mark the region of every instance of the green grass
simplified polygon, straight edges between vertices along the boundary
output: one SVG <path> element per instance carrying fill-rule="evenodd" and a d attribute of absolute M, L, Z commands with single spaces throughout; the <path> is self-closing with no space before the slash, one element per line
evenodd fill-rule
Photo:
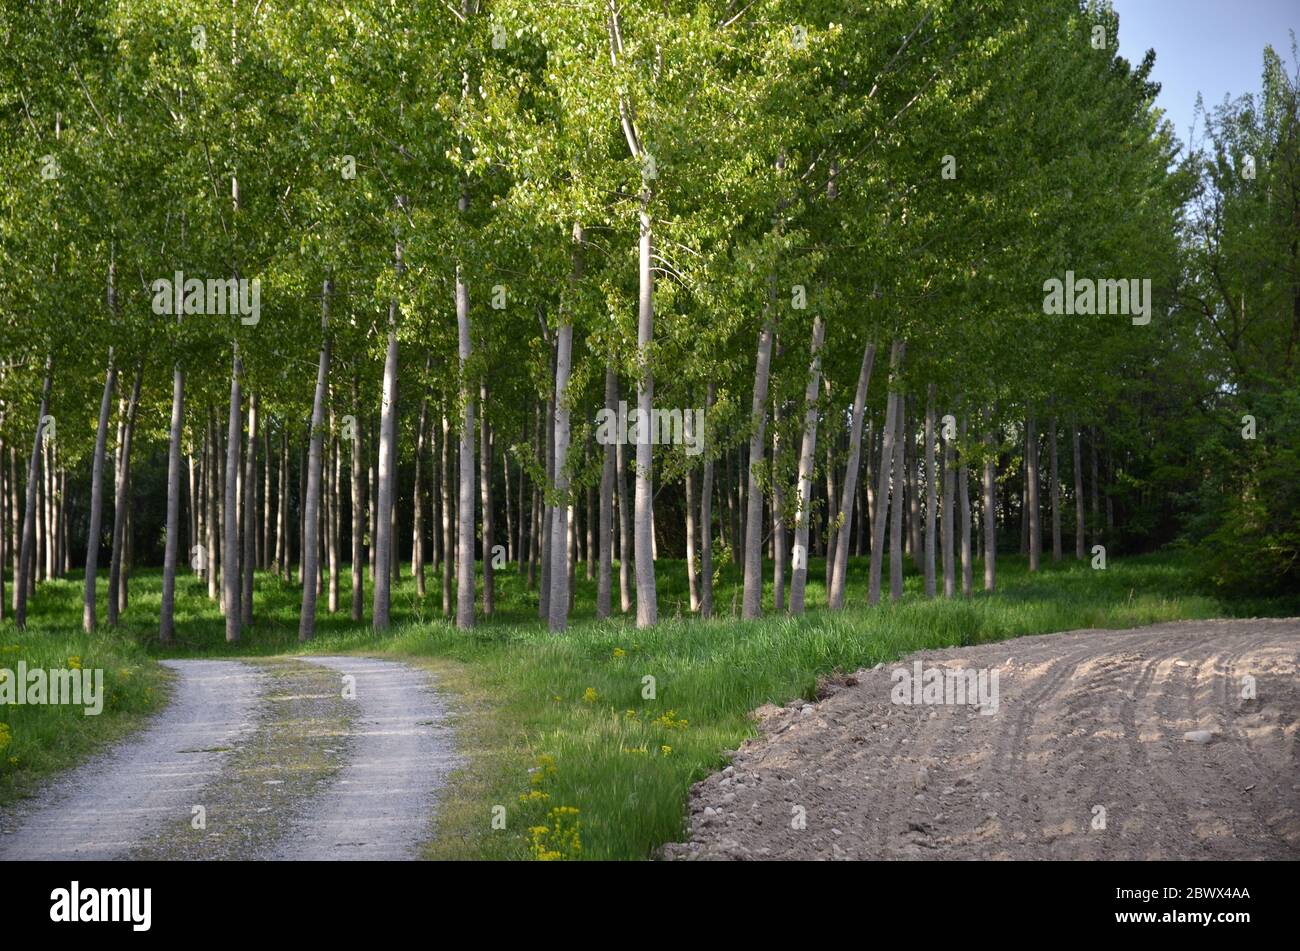
<path fill-rule="evenodd" d="M 660 844 L 681 837 L 687 788 L 716 768 L 754 729 L 747 712 L 764 703 L 814 697 L 820 677 L 894 659 L 911 650 L 994 641 L 1008 637 L 1088 627 L 1118 628 L 1178 619 L 1297 613 L 1296 602 L 1225 603 L 1193 589 L 1189 564 L 1181 555 L 1113 559 L 1105 572 L 1069 561 L 1030 575 L 1023 557 L 999 557 L 999 592 L 967 599 L 924 601 L 919 577 L 909 571 L 905 599 L 873 609 L 865 604 L 866 559 L 852 559 L 846 611 L 824 610 L 823 564 L 815 559 L 810 569 L 809 614 L 799 619 L 772 616 L 749 624 L 729 616 L 739 573 L 728 564 L 715 590 L 721 617 L 705 623 L 686 616 L 685 574 L 681 562 L 659 562 L 660 625 L 639 631 L 625 618 L 594 620 L 594 586 L 579 568 L 573 624 L 563 635 L 551 635 L 536 617 L 536 597 L 512 569 L 497 573 L 498 614 L 471 632 L 460 632 L 441 618 L 441 593 L 434 575 L 423 603 L 406 574 L 393 594 L 394 628 L 382 636 L 347 620 L 346 574 L 341 613 L 330 617 L 321 601 L 317 638 L 306 651 L 394 654 L 432 668 L 453 698 L 459 747 L 467 759 L 441 807 L 439 828 L 428 854 L 441 858 L 528 858 L 538 851 L 600 859 L 649 857 Z M 187 574 L 178 583 L 177 646 L 164 651 L 155 643 L 160 575 L 142 571 L 134 578 L 132 600 L 118 635 L 78 641 L 83 654 L 102 643 L 139 662 L 142 650 L 158 656 L 228 656 L 296 653 L 299 590 L 272 577 L 258 577 L 257 622 L 239 646 L 224 643 L 224 623 L 198 580 Z M 48 585 L 37 597 L 23 643 L 65 643 L 79 621 L 75 580 Z M 557 844 L 551 809 L 576 808 L 582 849 Z M 62 719 L 21 740 L 27 749 L 57 741 Z M 493 829 L 493 805 L 506 808 L 506 829 Z M 654 677 L 656 697 L 642 697 L 645 677 Z"/>
<path fill-rule="evenodd" d="M 88 716 L 80 705 L 0 705 L 0 806 L 34 792 L 47 775 L 74 765 L 103 744 L 120 738 L 140 726 L 148 715 L 166 705 L 170 675 L 150 658 L 142 643 L 129 632 L 103 629 L 90 636 L 80 630 L 82 582 L 66 578 L 42 584 L 37 597 L 43 623 L 29 625 L 27 630 L 19 633 L 11 618 L 0 624 L 0 668 L 15 678 L 20 661 L 29 669 L 69 669 L 78 665 L 84 670 L 103 669 L 104 709 L 97 715 Z"/>

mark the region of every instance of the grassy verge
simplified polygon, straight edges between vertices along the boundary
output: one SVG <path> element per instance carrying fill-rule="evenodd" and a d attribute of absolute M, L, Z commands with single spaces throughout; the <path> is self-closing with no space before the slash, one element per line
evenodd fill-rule
<path fill-rule="evenodd" d="M 594 583 L 579 578 L 573 626 L 562 635 L 550 635 L 536 618 L 536 598 L 512 570 L 498 575 L 499 613 L 470 632 L 460 632 L 440 618 L 440 594 L 418 600 L 407 577 L 394 594 L 395 627 L 382 637 L 341 615 L 323 615 L 311 652 L 353 651 L 401 656 L 431 667 L 454 698 L 458 745 L 467 762 L 446 791 L 431 858 L 647 858 L 663 842 L 680 838 L 688 786 L 715 769 L 754 729 L 746 714 L 763 703 L 813 696 L 819 677 L 893 659 L 911 650 L 986 642 L 1021 635 L 1090 627 L 1117 628 L 1180 619 L 1297 612 L 1295 603 L 1226 604 L 1193 590 L 1186 561 L 1166 555 L 1113 561 L 1104 573 L 1070 562 L 1030 575 L 1022 558 L 999 559 L 999 593 L 968 600 L 926 601 L 917 596 L 920 579 L 908 574 L 908 596 L 898 604 L 869 609 L 861 598 L 866 562 L 854 559 L 849 607 L 839 614 L 821 610 L 825 597 L 817 580 L 810 585 L 811 612 L 803 618 L 770 617 L 748 624 L 726 615 L 710 622 L 675 617 L 674 604 L 685 598 L 685 577 L 679 562 L 659 565 L 661 625 L 640 631 L 622 618 L 597 623 L 593 616 Z M 242 645 L 225 645 L 220 618 L 193 579 L 183 580 L 178 625 L 184 640 L 168 653 L 215 655 L 296 653 L 296 588 L 268 577 L 259 581 L 259 621 Z M 125 629 L 147 643 L 157 616 L 154 575 L 141 574 Z M 724 573 L 717 602 L 729 610 L 736 579 Z M 504 807 L 504 829 L 493 825 L 496 806 Z M 810 578 L 823 578 L 821 563 L 813 562 Z M 40 623 L 54 623 L 54 611 L 42 611 Z"/>
<path fill-rule="evenodd" d="M 10 677 L 17 681 L 20 661 L 29 670 L 82 669 L 103 671 L 103 710 L 97 715 L 86 715 L 84 706 L 48 704 L 0 705 L 0 807 L 34 792 L 49 775 L 77 764 L 89 754 L 139 728 L 150 714 L 165 706 L 171 675 L 153 661 L 137 638 L 127 632 L 102 630 L 90 636 L 80 631 L 80 583 L 64 579 L 43 584 L 39 596 L 42 610 L 60 618 L 75 611 L 76 623 L 33 624 L 20 633 L 9 620 L 0 626 L 0 679 Z"/>

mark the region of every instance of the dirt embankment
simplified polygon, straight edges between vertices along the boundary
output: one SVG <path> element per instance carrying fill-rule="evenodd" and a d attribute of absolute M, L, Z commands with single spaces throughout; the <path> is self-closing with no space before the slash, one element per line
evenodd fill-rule
<path fill-rule="evenodd" d="M 823 702 L 757 710 L 763 735 L 743 745 L 730 767 L 695 786 L 690 797 L 690 841 L 665 848 L 667 858 L 704 859 L 1300 859 L 1300 680 L 1300 619 L 1251 619 L 1172 623 L 1125 631 L 1085 630 L 958 649 L 920 652 L 829 685 Z M 911 677 L 919 660 L 923 685 L 938 682 L 927 670 L 968 671 L 984 676 L 984 704 L 939 701 L 902 679 L 901 668 Z M 997 673 L 996 708 L 991 701 L 992 674 Z"/>

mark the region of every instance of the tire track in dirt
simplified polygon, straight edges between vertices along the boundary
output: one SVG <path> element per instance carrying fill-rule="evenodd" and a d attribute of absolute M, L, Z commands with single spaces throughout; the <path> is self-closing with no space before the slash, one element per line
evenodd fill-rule
<path fill-rule="evenodd" d="M 729 768 L 695 786 L 690 799 L 690 841 L 664 848 L 671 858 L 1072 858 L 1300 858 L 1300 775 L 1296 769 L 1300 723 L 1300 618 L 1164 623 L 1131 631 L 1085 630 L 912 655 L 833 684 L 821 704 L 763 708 L 762 735 L 744 745 Z M 907 706 L 890 703 L 891 673 L 913 662 L 1000 671 L 999 713 L 987 717 L 964 705 Z M 1187 731 L 1208 728 L 1219 730 L 1208 745 L 1183 739 Z M 1258 700 L 1240 698 L 1243 673 L 1256 677 Z M 806 817 L 801 829 L 791 820 L 792 788 Z M 1104 825 L 1098 825 L 1097 805 L 1105 808 Z"/>
<path fill-rule="evenodd" d="M 398 860 L 419 858 L 419 846 L 429 838 L 438 793 L 457 764 L 445 710 L 425 671 L 392 661 L 363 657 L 304 656 L 300 659 L 333 670 L 341 687 L 354 683 L 356 708 L 348 734 L 350 759 L 305 809 L 271 857 L 278 860 Z"/>

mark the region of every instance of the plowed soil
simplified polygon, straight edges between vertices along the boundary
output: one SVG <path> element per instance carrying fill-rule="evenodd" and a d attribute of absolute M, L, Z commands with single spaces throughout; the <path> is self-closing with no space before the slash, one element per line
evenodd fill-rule
<path fill-rule="evenodd" d="M 824 701 L 755 710 L 762 734 L 744 745 L 727 769 L 695 785 L 690 798 L 689 841 L 664 848 L 665 858 L 696 859 L 1300 859 L 1300 680 L 1300 619 L 1251 619 L 1169 623 L 1131 630 L 1083 630 L 917 654 L 826 684 Z M 951 703 L 908 705 L 891 701 L 897 667 L 912 669 L 916 659 L 924 666 L 998 671 L 997 712 Z"/>

